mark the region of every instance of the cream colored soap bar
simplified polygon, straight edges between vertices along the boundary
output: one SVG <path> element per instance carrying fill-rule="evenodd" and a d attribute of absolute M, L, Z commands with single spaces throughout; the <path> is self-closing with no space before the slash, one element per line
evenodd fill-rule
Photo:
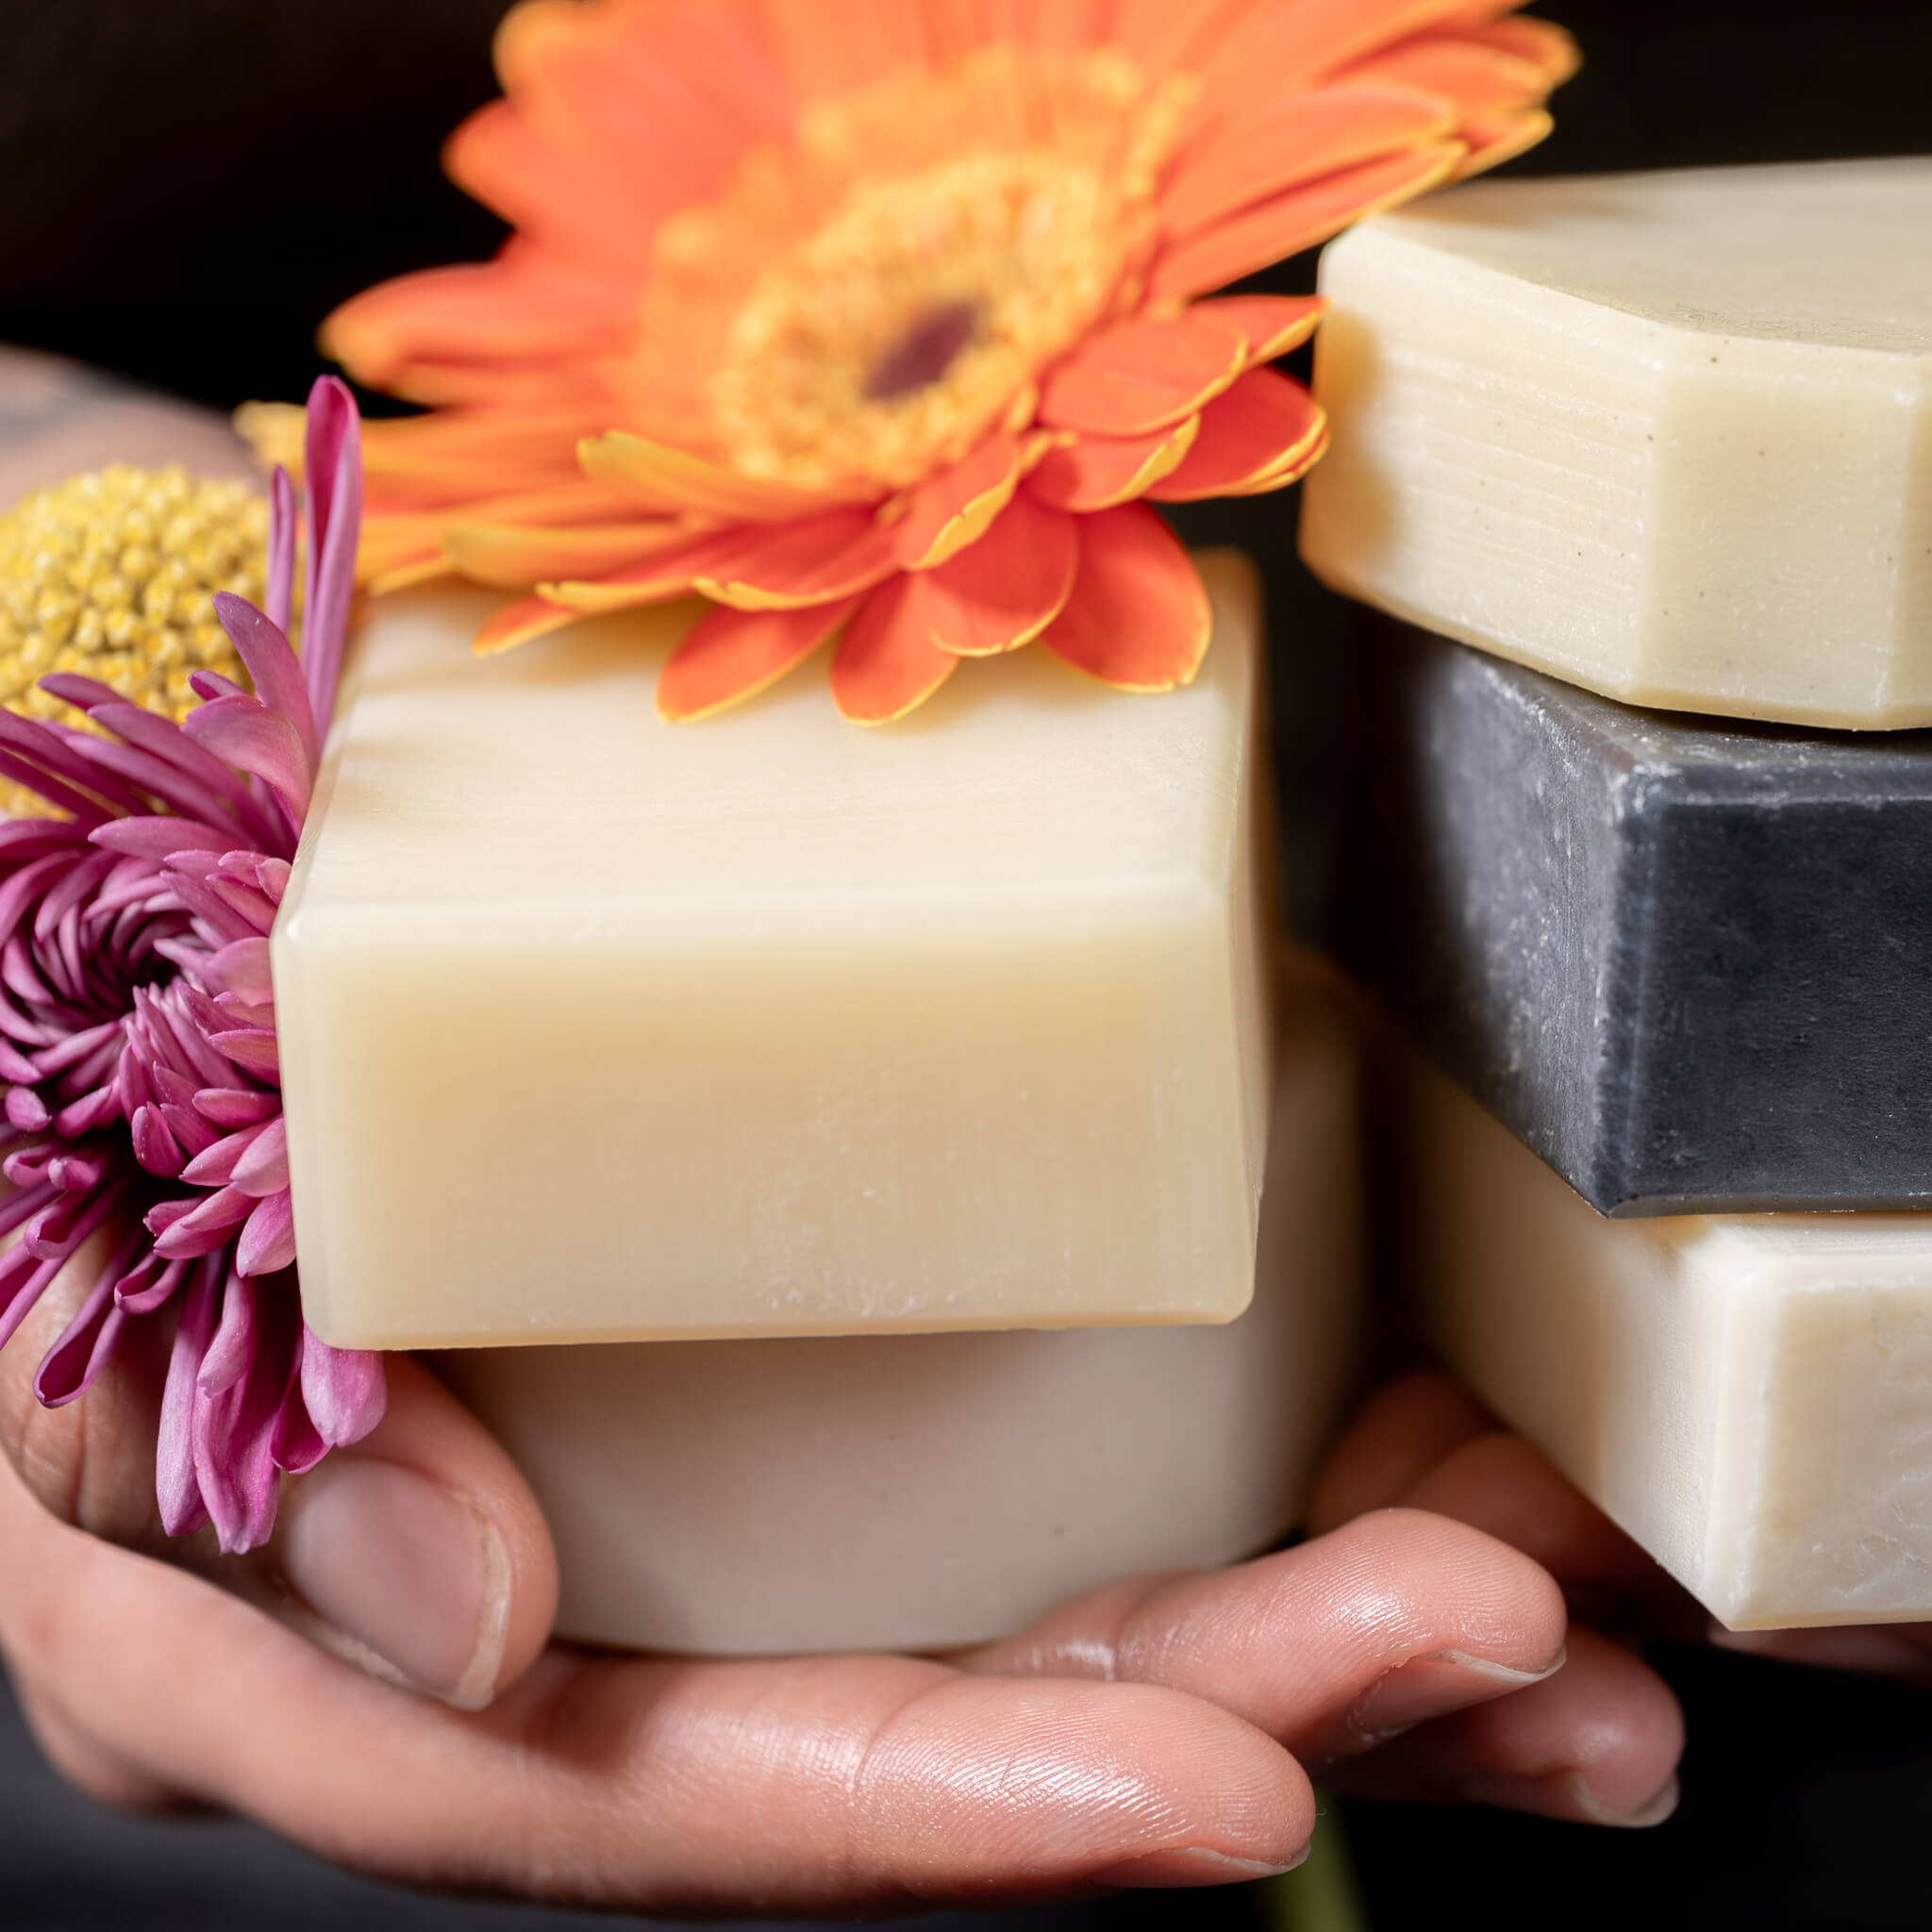
<path fill-rule="evenodd" d="M 610 618 L 479 663 L 467 641 L 489 601 L 445 591 L 381 601 L 362 634 L 273 952 L 307 1317 L 331 1343 L 370 1347 L 1227 1321 L 1250 1299 L 1269 1068 L 1257 889 L 1257 590 L 1246 565 L 1208 559 L 1217 633 L 1195 685 L 1158 699 L 1108 692 L 1035 649 L 971 667 L 910 721 L 872 733 L 843 724 L 809 669 L 741 710 L 697 727 L 658 722 L 652 685 L 686 613 Z"/>
<path fill-rule="evenodd" d="M 443 1372 L 516 1457 L 538 1493 L 560 1554 L 562 1635 L 625 1647 L 718 1653 L 943 1648 L 1008 1634 L 1079 1591 L 1140 1573 L 1220 1564 L 1264 1549 L 1295 1522 L 1317 1458 L 1352 1391 L 1360 1322 L 1358 1167 L 1353 1044 L 1321 976 L 1302 970 L 1289 983 L 1253 1305 L 1232 1324 L 1068 1332 L 856 1337 L 481 1350 L 441 1358 Z"/>
<path fill-rule="evenodd" d="M 1305 486 L 1303 555 L 1330 584 L 1427 627 L 1632 703 L 1824 725 L 1886 728 L 1932 724 L 1932 158 L 1477 184 L 1361 225 L 1328 248 L 1321 275 L 1333 310 L 1317 342 L 1316 389 L 1334 418 L 1332 450 Z"/>
<path fill-rule="evenodd" d="M 1417 1070 L 1415 1277 L 1427 1324 L 1447 1358 L 1486 1403 L 1528 1438 L 1728 1626 L 1746 1628 L 1932 1619 L 1932 1214 L 1740 1215 L 1612 1221 L 1601 1217 L 1499 1124 L 1437 1074 Z"/>

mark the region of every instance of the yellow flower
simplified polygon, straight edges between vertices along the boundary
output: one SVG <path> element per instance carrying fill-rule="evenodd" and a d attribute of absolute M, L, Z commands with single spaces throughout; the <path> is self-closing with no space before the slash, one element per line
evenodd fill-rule
<path fill-rule="evenodd" d="M 0 704 L 34 718 L 69 720 L 72 709 L 39 689 L 38 679 L 56 671 L 94 677 L 132 701 L 178 720 L 198 702 L 188 681 L 198 669 L 239 677 L 240 660 L 216 620 L 211 596 L 224 589 L 258 603 L 264 592 L 267 504 L 241 480 L 195 481 L 178 465 L 154 472 L 114 464 L 32 492 L 0 521 Z M 0 812 L 15 815 L 47 810 L 35 793 L 0 782 Z"/>

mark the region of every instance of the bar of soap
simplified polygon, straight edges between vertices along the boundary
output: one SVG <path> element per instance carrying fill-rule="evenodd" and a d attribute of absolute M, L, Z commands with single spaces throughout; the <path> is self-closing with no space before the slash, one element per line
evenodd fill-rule
<path fill-rule="evenodd" d="M 1825 735 L 1636 711 L 1382 617 L 1358 625 L 1336 932 L 1344 958 L 1444 1068 L 1603 1212 L 1932 1206 L 1932 734 Z"/>
<path fill-rule="evenodd" d="M 360 638 L 273 949 L 294 1205 L 308 1322 L 336 1346 L 386 1347 L 1227 1321 L 1250 1299 L 1270 1066 L 1257 874 L 1257 592 L 1251 568 L 1208 558 L 1216 636 L 1195 684 L 1158 699 L 1109 692 L 1035 649 L 971 666 L 910 721 L 872 733 L 843 724 L 810 668 L 719 721 L 674 728 L 653 715 L 653 682 L 690 611 L 611 617 L 480 662 L 468 641 L 489 601 L 444 591 L 379 601 Z"/>
<path fill-rule="evenodd" d="M 1426 1327 L 1451 1365 L 1492 1409 L 1531 1441 L 1726 1625 L 1739 1629 L 1932 1619 L 1932 1216 L 1922 1214 L 1688 1216 L 1637 1222 L 1605 1220 L 1440 1074 L 1417 1073 L 1412 1275 Z"/>
<path fill-rule="evenodd" d="M 1334 308 L 1318 341 L 1315 387 L 1333 418 L 1332 449 L 1304 488 L 1302 554 L 1331 585 L 1428 627 L 1632 703 L 1829 726 L 1890 728 L 1932 723 L 1932 158 L 1481 183 L 1358 225 L 1327 249 L 1321 282 Z"/>
<path fill-rule="evenodd" d="M 1008 1635 L 1079 1591 L 1140 1573 L 1222 1564 L 1271 1546 L 1296 1520 L 1317 1460 L 1353 1389 L 1360 1324 L 1360 1220 L 1354 1043 L 1322 975 L 1302 967 L 1288 986 L 1253 1305 L 1229 1325 L 481 1349 L 438 1358 L 441 1370 L 521 1464 L 541 1503 L 560 1555 L 560 1634 L 629 1648 L 719 1653 L 944 1648 Z"/>

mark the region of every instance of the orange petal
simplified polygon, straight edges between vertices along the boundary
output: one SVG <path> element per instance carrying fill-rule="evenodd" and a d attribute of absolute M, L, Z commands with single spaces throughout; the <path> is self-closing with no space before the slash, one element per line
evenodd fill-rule
<path fill-rule="evenodd" d="M 1571 78 L 1581 67 L 1581 55 L 1572 35 L 1557 25 L 1543 20 L 1518 16 L 1497 20 L 1480 27 L 1463 30 L 1465 37 L 1510 54 L 1541 70 L 1546 85 L 1553 88 Z"/>
<path fill-rule="evenodd" d="M 727 185 L 749 145 L 787 140 L 792 129 L 797 103 L 781 85 L 743 8 L 725 5 L 608 8 L 546 4 L 514 8 L 498 31 L 493 55 L 511 102 L 544 142 L 579 163 L 622 175 L 630 194 L 645 199 L 657 219 L 681 204 L 708 198 Z M 649 244 L 649 224 L 641 234 L 619 239 Z"/>
<path fill-rule="evenodd" d="M 1113 37 L 1115 0 L 978 0 L 986 39 L 1065 54 L 1082 55 Z M 1143 72 L 1157 71 L 1157 62 L 1143 62 Z"/>
<path fill-rule="evenodd" d="M 841 94 L 901 71 L 925 65 L 926 46 L 920 30 L 919 8 L 904 0 L 841 0 L 834 15 L 828 15 L 823 0 L 776 0 L 766 9 L 766 32 L 781 71 L 805 101 Z"/>
<path fill-rule="evenodd" d="M 600 579 L 543 581 L 537 586 L 541 597 L 579 612 L 593 613 L 633 608 L 668 599 L 691 591 L 699 575 L 715 569 L 731 568 L 755 550 L 765 534 L 765 526 L 742 525 L 695 535 L 641 563 L 607 573 Z"/>
<path fill-rule="evenodd" d="M 1231 120 L 1254 118 L 1278 107 L 1290 96 L 1394 42 L 1470 11 L 1464 0 L 1253 0 L 1231 10 L 1234 16 L 1205 58 L 1187 63 L 1200 76 L 1205 105 Z"/>
<path fill-rule="evenodd" d="M 364 424 L 362 441 L 365 469 L 373 481 L 418 479 L 433 482 L 452 497 L 472 498 L 491 494 L 494 478 L 507 474 L 524 488 L 572 481 L 577 441 L 586 432 L 587 418 L 581 411 L 504 412 L 451 410 L 404 419 L 376 420 Z"/>
<path fill-rule="evenodd" d="M 1248 366 L 1269 362 L 1299 346 L 1312 335 L 1327 307 L 1324 298 L 1312 296 L 1235 295 L 1210 298 L 1192 304 L 1192 312 L 1208 316 L 1241 329 L 1248 341 Z"/>
<path fill-rule="evenodd" d="M 1012 498 L 1023 471 L 1023 448 L 1017 439 L 1003 433 L 988 437 L 963 459 L 924 481 L 910 493 L 906 513 L 895 526 L 895 555 L 906 570 L 930 570 L 979 539 Z"/>
<path fill-rule="evenodd" d="M 1449 103 L 1459 116 L 1485 114 L 1540 104 L 1550 86 L 1542 68 L 1501 49 L 1458 38 L 1425 36 L 1381 54 L 1349 71 L 1348 80 L 1369 79 L 1423 90 Z"/>
<path fill-rule="evenodd" d="M 1256 493 L 1261 489 L 1281 487 L 1296 479 L 1325 433 L 1325 415 L 1303 384 L 1266 367 L 1250 371 L 1202 414 L 1200 437 L 1175 472 L 1149 493 L 1158 501 L 1189 501 L 1222 495 Z"/>
<path fill-rule="evenodd" d="M 1165 691 L 1192 681 L 1208 645 L 1212 617 L 1206 591 L 1187 552 L 1155 511 L 1139 503 L 1078 519 L 1080 554 L 1077 579 L 1065 610 L 1041 635 L 1040 642 L 1071 665 L 1120 689 L 1146 692 Z"/>
<path fill-rule="evenodd" d="M 466 577 L 482 584 L 508 589 L 525 589 L 541 580 L 595 576 L 642 559 L 691 537 L 690 526 L 675 519 L 587 525 L 568 528 L 477 523 L 458 525 L 441 531 L 441 555 Z"/>
<path fill-rule="evenodd" d="M 779 483 L 743 476 L 686 451 L 618 430 L 582 440 L 575 450 L 584 473 L 647 509 L 671 514 L 687 511 L 741 522 L 781 522 L 824 507 L 826 495 Z"/>
<path fill-rule="evenodd" d="M 492 262 L 436 268 L 391 279 L 349 300 L 325 319 L 319 336 L 324 351 L 364 382 L 390 390 L 401 370 L 418 361 L 545 363 L 620 351 L 633 324 L 638 291 L 634 279 L 593 273 L 544 251 L 523 237 L 513 237 Z"/>
<path fill-rule="evenodd" d="M 444 145 L 443 167 L 459 187 L 546 249 L 605 271 L 642 272 L 649 264 L 651 240 L 665 208 L 662 194 L 653 190 L 653 177 L 631 170 L 600 166 L 594 154 L 575 153 L 549 129 L 541 129 L 520 102 L 499 98 L 477 109 L 458 126 Z"/>
<path fill-rule="evenodd" d="M 364 586 L 372 596 L 380 596 L 454 575 L 454 568 L 440 553 L 371 573 Z"/>
<path fill-rule="evenodd" d="M 1533 108 L 1493 116 L 1474 116 L 1464 122 L 1462 134 L 1472 146 L 1454 177 L 1462 180 L 1513 158 L 1540 142 L 1554 130 L 1554 118 L 1544 109 Z"/>
<path fill-rule="evenodd" d="M 1150 292 L 1157 297 L 1187 297 L 1218 288 L 1325 240 L 1357 220 L 1412 198 L 1453 174 L 1464 152 L 1460 142 L 1437 142 L 1348 170 L 1290 192 L 1164 251 L 1154 264 Z"/>
<path fill-rule="evenodd" d="M 995 522 L 986 536 L 939 568 L 908 577 L 899 621 L 921 632 L 928 642 L 957 656 L 992 656 L 1019 648 L 1034 640 L 1063 609 L 1074 581 L 1078 552 L 1074 517 L 1022 496 Z"/>
<path fill-rule="evenodd" d="M 855 599 L 796 610 L 744 612 L 725 607 L 712 607 L 686 635 L 663 668 L 656 690 L 658 714 L 669 723 L 693 722 L 718 712 L 771 686 L 832 635 L 858 606 Z"/>
<path fill-rule="evenodd" d="M 1170 428 L 1134 439 L 1082 436 L 1051 451 L 1027 481 L 1027 492 L 1043 503 L 1072 511 L 1091 513 L 1141 496 L 1178 466 L 1194 441 L 1202 419 L 1194 414 Z"/>
<path fill-rule="evenodd" d="M 419 527 L 419 519 L 412 518 L 367 519 L 363 525 L 358 553 L 358 575 L 362 581 L 371 581 L 389 573 L 427 559 L 442 561 L 434 528 Z"/>
<path fill-rule="evenodd" d="M 693 575 L 691 584 L 706 596 L 743 610 L 773 610 L 804 608 L 851 596 L 882 581 L 896 569 L 895 531 L 865 509 L 840 509 L 778 526 L 766 526 L 740 533 L 747 541 L 733 554 Z"/>
<path fill-rule="evenodd" d="M 1040 420 L 1057 426 L 1121 437 L 1140 435 L 1173 425 L 1196 410 L 1233 381 L 1246 360 L 1247 340 L 1239 330 L 1191 310 L 1169 319 L 1141 317 L 1114 324 L 1089 338 L 1049 375 L 1042 387 Z"/>
<path fill-rule="evenodd" d="M 481 626 L 473 640 L 473 650 L 478 655 L 493 655 L 576 621 L 581 613 L 541 597 L 525 597 L 502 606 Z"/>
<path fill-rule="evenodd" d="M 832 693 L 840 712 L 850 722 L 864 724 L 884 724 L 907 714 L 938 690 L 960 661 L 956 655 L 931 642 L 916 624 L 908 621 L 908 606 L 923 576 L 902 573 L 874 591 L 850 623 L 833 658 L 830 675 Z"/>
<path fill-rule="evenodd" d="M 1264 199 L 1344 168 L 1455 133 L 1455 114 L 1439 95 L 1397 86 L 1350 85 L 1316 90 L 1296 99 L 1287 112 L 1278 108 L 1240 125 L 1209 128 L 1178 158 L 1160 193 L 1158 211 L 1165 236 L 1189 236 Z"/>

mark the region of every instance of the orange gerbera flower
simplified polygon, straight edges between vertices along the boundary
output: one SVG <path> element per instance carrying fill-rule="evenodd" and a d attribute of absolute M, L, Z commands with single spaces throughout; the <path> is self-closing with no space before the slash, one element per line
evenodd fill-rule
<path fill-rule="evenodd" d="M 452 138 L 450 173 L 518 230 L 493 262 L 408 275 L 355 298 L 327 322 L 324 343 L 362 382 L 434 407 L 428 416 L 367 425 L 371 508 L 362 565 L 377 590 L 447 572 L 529 594 L 493 616 L 477 647 L 499 650 L 588 614 L 699 591 L 713 602 L 664 669 L 658 708 L 669 719 L 703 717 L 766 686 L 833 637 L 832 691 L 848 719 L 882 723 L 917 706 L 965 658 L 1035 641 L 1123 690 L 1165 691 L 1192 677 L 1208 642 L 1208 610 L 1191 561 L 1148 504 L 1274 490 L 1298 478 L 1323 451 L 1324 420 L 1304 388 L 1267 365 L 1314 327 L 1315 299 L 1210 293 L 1358 218 L 1523 150 L 1548 130 L 1543 97 L 1575 64 L 1569 37 L 1494 0 L 525 0 L 501 25 L 495 58 L 506 92 Z"/>

